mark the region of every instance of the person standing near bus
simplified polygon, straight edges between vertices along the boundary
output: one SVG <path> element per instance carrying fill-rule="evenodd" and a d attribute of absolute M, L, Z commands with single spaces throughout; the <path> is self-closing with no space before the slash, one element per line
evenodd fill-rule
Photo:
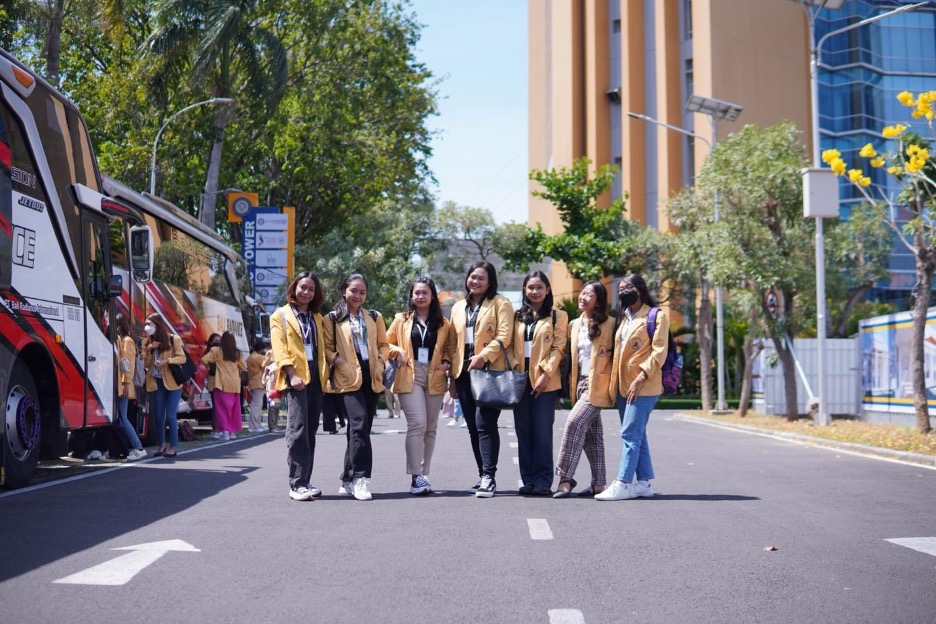
<path fill-rule="evenodd" d="M 120 430 L 123 434 L 130 450 L 127 457 L 128 462 L 138 461 L 148 454 L 143 448 L 135 429 L 128 420 L 128 413 L 129 401 L 136 398 L 136 392 L 133 382 L 135 371 L 137 347 L 130 330 L 129 322 L 123 314 L 117 314 L 116 319 L 116 324 L 118 340 L 119 364 L 118 413 L 120 421 Z"/>
<path fill-rule="evenodd" d="M 324 325 L 326 360 L 334 371 L 326 390 L 338 396 L 338 407 L 347 421 L 346 436 L 347 444 L 339 494 L 351 495 L 358 500 L 371 500 L 370 481 L 372 470 L 373 456 L 370 435 L 380 393 L 384 391 L 382 376 L 389 354 L 384 320 L 380 313 L 363 307 L 367 296 L 367 282 L 363 275 L 355 273 L 345 278 L 339 289 L 341 297 Z"/>
<path fill-rule="evenodd" d="M 248 377 L 247 387 L 250 394 L 250 399 L 248 417 L 248 431 L 252 433 L 267 433 L 267 428 L 262 425 L 262 410 L 264 394 L 263 374 L 264 366 L 264 341 L 258 338 L 254 340 L 251 352 L 248 356 L 246 362 Z"/>
<path fill-rule="evenodd" d="M 440 409 L 448 388 L 447 377 L 453 355 L 455 335 L 450 322 L 444 318 L 436 287 L 431 277 L 422 276 L 416 278 L 409 287 L 407 311 L 396 315 L 387 334 L 391 357 L 396 359 L 398 370 L 390 390 L 394 395 L 398 395 L 407 421 L 407 431 L 405 444 L 407 473 L 411 476 L 410 493 L 415 496 L 432 493 L 431 485 L 426 476 L 429 472 L 436 439 Z"/>
<path fill-rule="evenodd" d="M 154 421 L 157 446 L 154 456 L 176 457 L 178 440 L 178 428 L 177 413 L 183 387 L 176 382 L 169 368 L 170 364 L 185 364 L 186 358 L 181 337 L 169 333 L 159 314 L 153 313 L 146 318 L 144 329 L 146 336 L 143 342 L 144 362 L 147 370 L 146 389 L 149 394 L 149 404 Z M 167 423 L 169 427 L 169 440 L 167 448 L 165 431 Z"/>
<path fill-rule="evenodd" d="M 556 405 L 561 389 L 562 365 L 568 334 L 568 316 L 566 312 L 553 309 L 553 298 L 548 277 L 541 271 L 530 271 L 522 282 L 522 304 L 515 316 L 513 341 L 514 361 L 523 363 L 523 370 L 528 372 L 526 388 L 523 397 L 514 410 L 514 417 L 518 448 L 519 471 L 523 483 L 519 490 L 520 495 L 550 496 L 553 479 L 553 429 Z"/>
<path fill-rule="evenodd" d="M 506 370 L 504 351 L 510 348 L 513 333 L 514 311 L 509 301 L 497 293 L 498 286 L 495 266 L 481 259 L 469 266 L 465 281 L 465 299 L 456 303 L 452 308 L 451 321 L 456 333 L 455 355 L 449 390 L 460 401 L 469 433 L 480 479 L 471 489 L 478 498 L 492 498 L 496 490 L 495 478 L 500 446 L 498 427 L 499 409 L 477 407 L 472 393 L 469 370 L 483 368 L 486 364 L 493 370 Z"/>
<path fill-rule="evenodd" d="M 237 433 L 241 431 L 243 426 L 241 402 L 241 376 L 240 371 L 246 371 L 247 367 L 237 346 L 235 337 L 231 332 L 226 331 L 221 335 L 220 346 L 212 348 L 202 359 L 203 363 L 207 365 L 215 364 L 216 369 L 214 398 L 218 424 L 222 440 L 236 439 Z"/>
<path fill-rule="evenodd" d="M 304 271 L 297 275 L 286 289 L 286 305 L 276 309 L 270 317 L 270 328 L 273 359 L 278 366 L 275 388 L 282 392 L 287 406 L 287 428 L 286 433 L 289 495 L 292 500 L 308 502 L 321 495 L 321 490 L 311 484 L 315 447 L 315 436 L 318 426 L 327 374 L 325 358 L 323 317 L 320 312 L 324 299 L 324 292 L 319 277 L 314 272 Z"/>
<path fill-rule="evenodd" d="M 207 375 L 205 381 L 206 384 L 205 389 L 211 398 L 212 405 L 211 410 L 211 420 L 212 430 L 211 437 L 219 440 L 222 436 L 218 425 L 214 394 L 215 388 L 215 384 L 216 366 L 209 366 Z M 221 335 L 217 333 L 212 333 L 209 337 L 206 343 L 203 357 L 209 353 L 213 347 L 219 347 Z"/>

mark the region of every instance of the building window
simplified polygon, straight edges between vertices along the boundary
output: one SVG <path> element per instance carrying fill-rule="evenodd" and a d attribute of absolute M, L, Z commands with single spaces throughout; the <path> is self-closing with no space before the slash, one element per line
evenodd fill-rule
<path fill-rule="evenodd" d="M 614 19 L 612 25 L 612 32 L 618 35 L 621 31 L 621 20 L 619 19 Z"/>

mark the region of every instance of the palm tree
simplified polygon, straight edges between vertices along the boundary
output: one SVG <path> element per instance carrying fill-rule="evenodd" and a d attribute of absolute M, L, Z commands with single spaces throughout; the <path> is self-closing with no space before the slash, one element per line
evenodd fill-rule
<path fill-rule="evenodd" d="M 272 31 L 262 26 L 255 11 L 257 0 L 158 0 L 155 6 L 155 27 L 145 44 L 146 54 L 154 60 L 157 82 L 167 85 L 167 77 L 188 75 L 194 85 L 206 85 L 210 97 L 231 97 L 241 88 L 263 99 L 267 110 L 273 110 L 283 93 L 287 79 L 287 55 L 283 44 Z M 213 124 L 213 136 L 200 219 L 206 225 L 214 230 L 224 131 L 231 107 L 219 106 Z"/>

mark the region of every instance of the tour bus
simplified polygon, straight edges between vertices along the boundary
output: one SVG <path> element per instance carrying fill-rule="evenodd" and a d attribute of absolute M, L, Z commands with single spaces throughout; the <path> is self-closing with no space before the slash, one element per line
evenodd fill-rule
<path fill-rule="evenodd" d="M 237 260 L 214 234 L 200 229 L 152 198 L 132 206 L 121 186 L 100 176 L 84 120 L 71 102 L 5 51 L 0 49 L 0 399 L 4 404 L 3 425 L 0 429 L 0 484 L 15 487 L 26 484 L 35 472 L 39 458 L 65 455 L 67 432 L 111 425 L 116 417 L 117 355 L 115 344 L 115 315 L 122 310 L 139 330 L 145 315 L 157 311 L 186 342 L 193 358 L 201 356 L 205 336 L 221 328 L 240 330 L 239 343 L 246 349 L 243 322 L 225 312 L 213 312 L 211 327 L 203 322 L 214 303 L 240 310 Z M 203 394 L 190 392 L 194 406 L 205 407 Z M 218 267 L 223 278 L 214 279 Z"/>

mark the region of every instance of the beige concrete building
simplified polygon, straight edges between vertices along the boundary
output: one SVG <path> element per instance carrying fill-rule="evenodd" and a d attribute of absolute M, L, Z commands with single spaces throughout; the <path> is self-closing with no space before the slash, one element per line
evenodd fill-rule
<path fill-rule="evenodd" d="M 622 170 L 611 193 L 614 199 L 627 192 L 628 217 L 664 230 L 669 228 L 661 203 L 692 182 L 709 149 L 704 142 L 627 116 L 628 111 L 643 114 L 712 140 L 710 117 L 684 111 L 688 96 L 695 94 L 741 104 L 745 108 L 737 122 L 719 122 L 717 132 L 723 137 L 747 124 L 767 126 L 789 118 L 804 130 L 803 143 L 809 145 L 808 23 L 801 7 L 792 0 L 529 0 L 530 83 L 529 88 L 529 168 L 569 167 L 575 159 L 586 155 L 595 165 L 614 163 Z M 532 197 L 529 207 L 529 225 L 540 223 L 549 234 L 561 231 L 562 225 L 552 205 Z M 561 264 L 553 264 L 552 286 L 557 299 L 573 294 L 576 285 Z"/>

